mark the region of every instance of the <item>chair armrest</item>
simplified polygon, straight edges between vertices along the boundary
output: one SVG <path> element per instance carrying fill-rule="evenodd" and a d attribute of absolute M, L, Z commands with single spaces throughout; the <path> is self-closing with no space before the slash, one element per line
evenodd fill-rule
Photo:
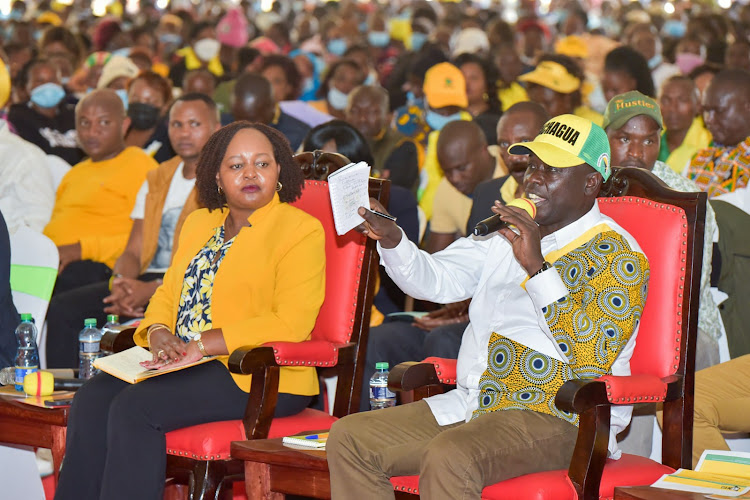
<path fill-rule="evenodd" d="M 676 389 L 671 388 L 678 386 L 681 380 L 677 377 L 668 377 L 664 379 L 649 375 L 642 375 L 620 376 L 607 375 L 594 380 L 569 380 L 557 391 L 555 403 L 560 410 L 579 414 L 595 406 L 608 405 L 627 405 L 648 402 L 661 402 L 672 399 L 669 393 Z"/>
<path fill-rule="evenodd" d="M 133 338 L 136 331 L 136 327 L 131 327 L 118 331 L 109 331 L 104 334 L 100 342 L 100 346 L 101 350 L 115 353 L 123 351 L 136 345 Z"/>
<path fill-rule="evenodd" d="M 228 365 L 230 372 L 239 374 L 252 376 L 250 390 L 243 418 L 243 422 L 247 439 L 267 439 L 278 397 L 279 377 L 279 365 L 275 362 L 274 349 L 268 346 L 255 347 L 251 346 L 245 346 L 235 350 L 230 354 Z"/>
<path fill-rule="evenodd" d="M 425 363 L 431 363 L 434 365 L 437 376 L 442 384 L 451 385 L 456 385 L 457 381 L 456 368 L 457 370 L 457 360 L 453 359 L 433 357 L 429 357 L 422 361 Z"/>
<path fill-rule="evenodd" d="M 311 340 L 302 342 L 274 342 L 263 344 L 265 346 L 274 348 L 275 362 L 281 366 L 305 366 L 328 367 L 337 365 L 341 356 L 349 356 L 354 353 L 355 343 L 337 344 L 331 342 L 318 340 Z"/>

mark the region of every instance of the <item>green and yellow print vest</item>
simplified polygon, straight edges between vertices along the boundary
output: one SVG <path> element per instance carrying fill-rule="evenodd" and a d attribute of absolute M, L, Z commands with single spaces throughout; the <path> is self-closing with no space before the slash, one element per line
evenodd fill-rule
<path fill-rule="evenodd" d="M 487 368 L 480 380 L 479 406 L 472 418 L 482 414 L 502 410 L 517 409 L 530 410 L 555 416 L 578 426 L 578 415 L 560 411 L 555 404 L 555 397 L 558 390 L 566 381 L 576 379 L 594 379 L 609 373 L 613 362 L 631 337 L 639 323 L 647 293 L 649 271 L 648 262 L 643 254 L 632 249 L 627 241 L 618 233 L 604 226 L 603 230 L 583 244 L 560 256 L 554 263 L 555 268 L 569 291 L 568 295 L 541 309 L 560 351 L 569 359 L 568 364 L 557 360 L 494 332 L 489 339 Z"/>

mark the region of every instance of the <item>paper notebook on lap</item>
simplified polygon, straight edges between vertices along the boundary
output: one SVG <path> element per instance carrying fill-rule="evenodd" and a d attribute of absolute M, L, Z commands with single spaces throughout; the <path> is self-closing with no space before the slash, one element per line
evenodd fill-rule
<path fill-rule="evenodd" d="M 370 208 L 368 191 L 370 171 L 370 166 L 363 162 L 348 164 L 328 176 L 328 184 L 336 231 L 341 236 L 365 221 L 358 213 L 359 207 Z"/>
<path fill-rule="evenodd" d="M 311 434 L 300 434 L 292 436 L 287 436 L 282 438 L 282 443 L 291 447 L 300 447 L 316 449 L 325 449 L 328 433 L 327 431 L 323 433 Z"/>
<path fill-rule="evenodd" d="M 135 346 L 128 349 L 112 355 L 97 359 L 94 363 L 95 367 L 100 370 L 129 383 L 134 384 L 153 377 L 177 371 L 207 362 L 217 358 L 217 356 L 208 356 L 189 364 L 173 368 L 164 368 L 157 370 L 148 370 L 143 368 L 139 363 L 150 360 L 154 357 L 150 351 L 139 346 Z"/>

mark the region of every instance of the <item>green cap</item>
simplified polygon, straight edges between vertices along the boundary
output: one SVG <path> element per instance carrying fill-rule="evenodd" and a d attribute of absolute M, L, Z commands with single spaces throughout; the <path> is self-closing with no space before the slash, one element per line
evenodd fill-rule
<path fill-rule="evenodd" d="M 376 362 L 376 369 L 379 370 L 388 370 L 389 368 L 389 363 L 387 362 Z"/>
<path fill-rule="evenodd" d="M 119 316 L 115 314 L 111 314 L 107 315 L 107 322 L 114 323 L 115 323 L 119 322 Z"/>
<path fill-rule="evenodd" d="M 97 323 L 97 322 L 96 318 L 88 318 L 84 320 L 84 325 L 87 326 L 92 326 L 96 327 Z"/>
<path fill-rule="evenodd" d="M 21 321 L 33 321 L 32 314 L 30 313 L 24 313 L 20 314 Z"/>
<path fill-rule="evenodd" d="M 645 115 L 652 118 L 662 129 L 663 125 L 662 115 L 658 103 L 653 99 L 637 91 L 630 91 L 613 97 L 608 104 L 604 114 L 603 129 L 611 128 L 617 130 L 626 124 L 630 119 L 640 115 Z"/>

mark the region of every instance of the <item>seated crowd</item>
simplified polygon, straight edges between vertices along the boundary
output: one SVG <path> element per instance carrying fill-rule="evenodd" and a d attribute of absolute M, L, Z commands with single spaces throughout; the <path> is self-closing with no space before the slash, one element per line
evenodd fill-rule
<path fill-rule="evenodd" d="M 479 498 L 484 486 L 531 472 L 568 468 L 577 434 L 578 418 L 555 407 L 555 392 L 565 381 L 628 373 L 649 283 L 649 263 L 635 238 L 599 210 L 596 199 L 615 166 L 648 170 L 674 191 L 708 193 L 697 325 L 694 462 L 704 449 L 727 449 L 721 432 L 750 432 L 750 351 L 747 254 L 750 201 L 750 6 L 733 5 L 734 21 L 711 9 L 657 13 L 634 2 L 571 2 L 551 13 L 478 6 L 483 2 L 273 2 L 269 10 L 210 1 L 183 8 L 141 2 L 135 12 L 114 1 L 99 18 L 83 5 L 15 0 L 7 19 L 1 20 L 0 123 L 0 368 L 14 365 L 16 346 L 13 330 L 20 320 L 10 294 L 10 240 L 23 225 L 50 238 L 59 251 L 59 270 L 46 318 L 35 318 L 38 328 L 46 324 L 46 365 L 52 369 L 78 366 L 78 334 L 86 318 L 139 320 L 134 341 L 153 353 L 145 368 L 177 367 L 214 354 L 219 359 L 133 385 L 98 373 L 77 392 L 70 411 L 66 451 L 55 499 L 163 497 L 165 432 L 202 423 L 243 418 L 250 378 L 228 372 L 228 355 L 239 346 L 308 340 L 325 295 L 325 235 L 320 221 L 291 205 L 302 193 L 305 180 L 293 154 L 318 149 L 371 165 L 371 176 L 391 180 L 389 202 L 359 209 L 365 222 L 356 229 L 376 241 L 381 265 L 365 354 L 359 410 L 332 426 L 327 448 L 333 498 L 392 498 L 391 476 L 418 475 L 425 498 Z M 457 359 L 457 389 L 419 402 L 371 412 L 368 380 L 379 362 L 419 361 L 430 356 Z M 608 449 L 615 460 L 624 452 L 650 456 L 656 406 L 612 409 Z M 320 401 L 317 375 L 313 367 L 281 368 L 275 416 L 291 416 Z M 473 226 L 494 213 L 511 225 L 488 237 L 472 237 Z M 627 299 L 627 314 L 613 314 L 605 300 L 615 290 Z M 525 197 L 537 205 L 536 219 L 507 203 Z M 592 272 L 570 275 L 571 268 L 585 260 Z M 721 343 L 727 344 L 731 360 L 720 364 Z M 397 223 L 374 215 L 366 208 L 395 215 Z M 615 262 L 627 262 L 628 276 L 619 275 Z M 395 315 L 415 306 L 424 315 Z M 604 339 L 605 323 L 616 332 Z"/>

